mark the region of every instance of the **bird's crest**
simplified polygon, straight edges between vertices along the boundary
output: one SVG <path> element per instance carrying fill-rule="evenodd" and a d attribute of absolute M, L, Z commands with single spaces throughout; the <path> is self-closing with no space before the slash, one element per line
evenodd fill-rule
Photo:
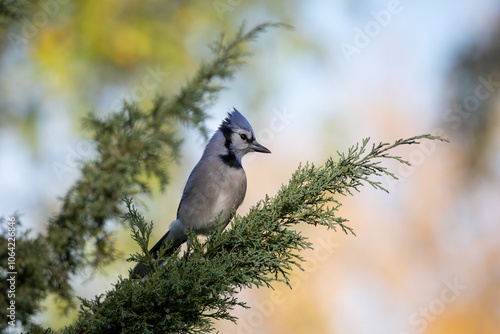
<path fill-rule="evenodd" d="M 226 117 L 223 121 L 220 127 L 221 129 L 224 128 L 232 128 L 237 127 L 248 130 L 252 132 L 253 132 L 253 130 L 250 124 L 247 120 L 238 110 L 233 107 L 233 111 L 229 112 Z"/>

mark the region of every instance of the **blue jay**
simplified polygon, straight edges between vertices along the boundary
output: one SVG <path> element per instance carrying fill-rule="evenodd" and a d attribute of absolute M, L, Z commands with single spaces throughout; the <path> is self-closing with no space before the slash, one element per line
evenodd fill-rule
<path fill-rule="evenodd" d="M 167 233 L 150 249 L 150 253 L 155 259 L 160 248 L 167 243 L 172 243 L 172 247 L 167 250 L 167 255 L 173 253 L 175 249 L 187 240 L 188 227 L 192 229 L 196 234 L 206 235 L 215 229 L 219 218 L 224 229 L 231 219 L 231 212 L 239 207 L 245 196 L 247 184 L 246 176 L 241 163 L 242 157 L 247 153 L 251 152 L 272 153 L 268 149 L 257 142 L 252 127 L 244 116 L 233 107 L 233 111 L 228 114 L 208 143 L 200 160 L 192 171 L 185 186 L 177 212 L 177 219 L 172 222 Z M 134 276 L 144 276 L 149 269 L 147 265 L 140 262 L 134 267 Z"/>

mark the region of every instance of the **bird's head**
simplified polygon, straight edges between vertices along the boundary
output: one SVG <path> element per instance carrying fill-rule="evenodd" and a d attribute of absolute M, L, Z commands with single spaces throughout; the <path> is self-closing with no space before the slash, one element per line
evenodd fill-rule
<path fill-rule="evenodd" d="M 233 153 L 240 158 L 247 153 L 252 152 L 271 153 L 271 151 L 257 142 L 252 127 L 244 116 L 237 110 L 233 107 L 233 111 L 229 113 L 220 126 L 219 129 L 223 134 L 225 139 L 225 145 L 229 152 Z"/>

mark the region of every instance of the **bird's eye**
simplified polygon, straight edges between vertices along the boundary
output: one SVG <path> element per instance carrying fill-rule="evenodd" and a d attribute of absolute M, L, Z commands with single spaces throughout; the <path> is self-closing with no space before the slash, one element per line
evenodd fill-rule
<path fill-rule="evenodd" d="M 246 141 L 247 139 L 247 138 L 246 134 L 240 134 L 241 139 Z"/>

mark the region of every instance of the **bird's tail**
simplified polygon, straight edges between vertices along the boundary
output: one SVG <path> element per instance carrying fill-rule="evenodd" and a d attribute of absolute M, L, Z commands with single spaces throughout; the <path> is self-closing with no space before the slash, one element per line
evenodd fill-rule
<path fill-rule="evenodd" d="M 188 239 L 186 238 L 172 238 L 170 234 L 170 229 L 151 249 L 148 253 L 152 255 L 153 259 L 157 259 L 158 255 L 158 252 L 165 243 L 173 241 L 172 246 L 167 249 L 164 256 L 168 257 L 181 245 Z M 132 277 L 136 277 L 136 278 L 145 276 L 150 270 L 150 266 L 147 264 L 142 262 L 138 262 L 134 268 Z"/>

